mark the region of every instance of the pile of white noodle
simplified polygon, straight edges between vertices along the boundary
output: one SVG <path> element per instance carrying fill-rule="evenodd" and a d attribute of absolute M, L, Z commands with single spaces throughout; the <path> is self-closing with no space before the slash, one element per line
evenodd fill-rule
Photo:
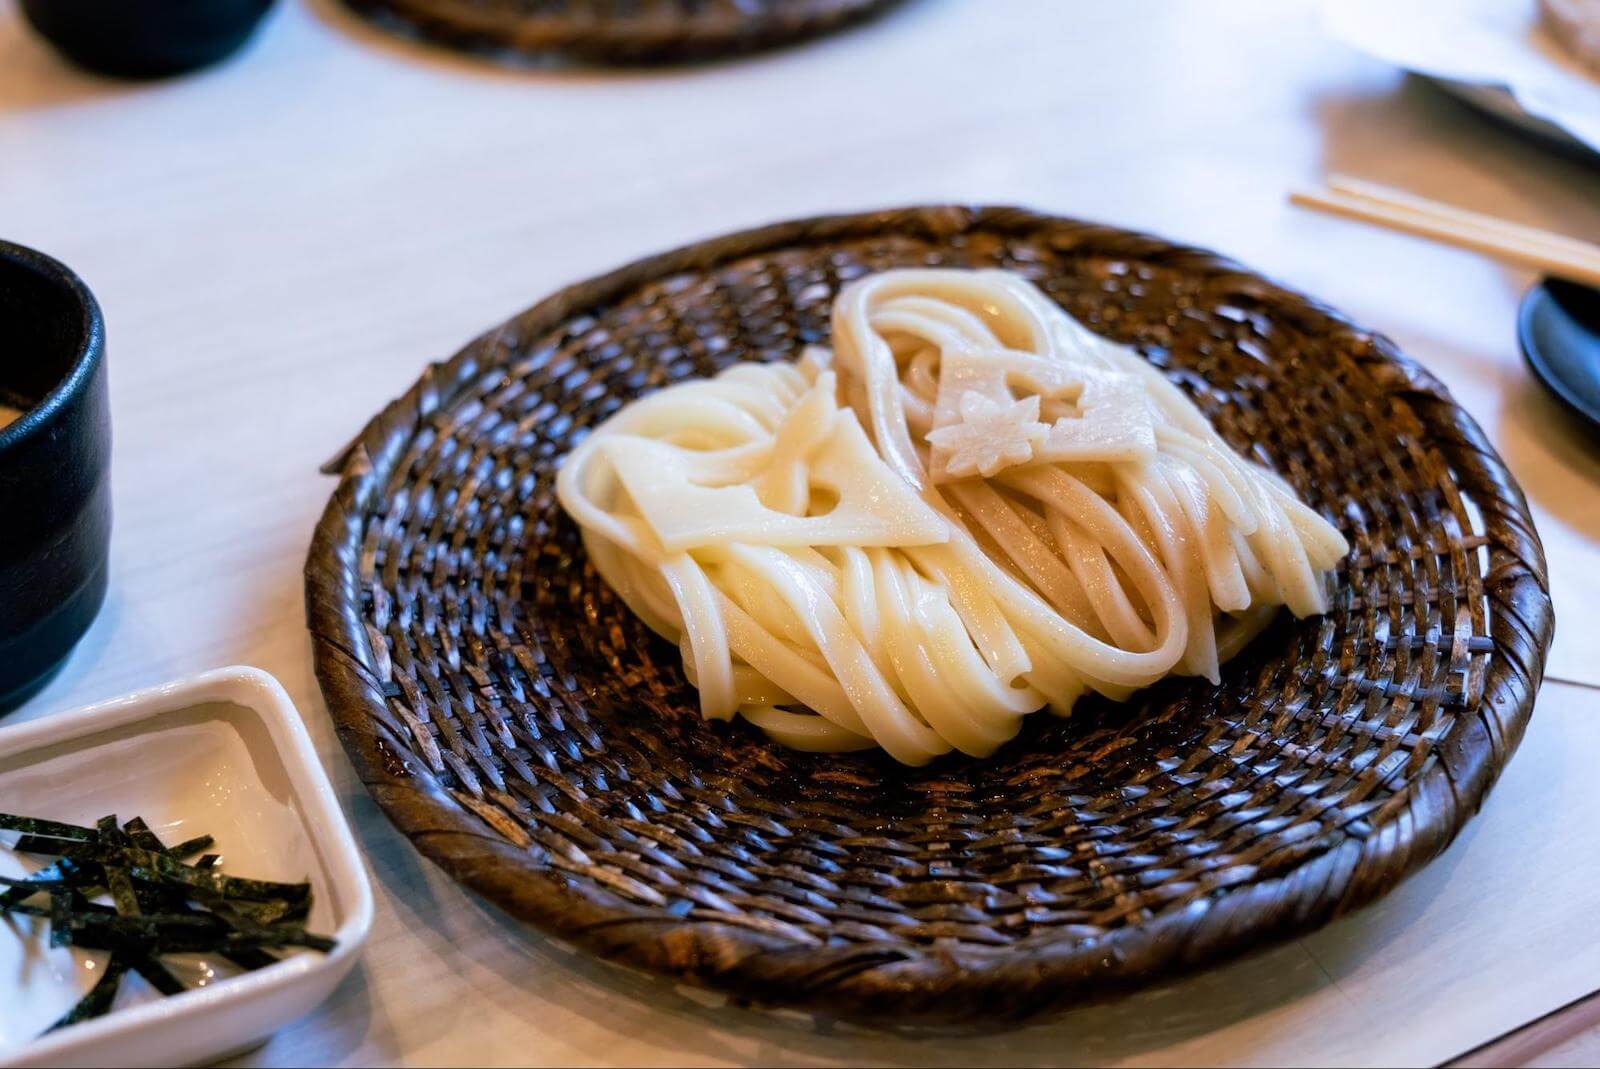
<path fill-rule="evenodd" d="M 658 391 L 624 407 L 589 435 L 563 462 L 556 489 L 602 576 L 646 624 L 679 646 L 707 718 L 742 716 L 785 745 L 820 752 L 880 746 L 901 762 L 918 765 L 952 749 L 987 756 L 1016 733 L 1023 715 L 1045 706 L 1064 716 L 1086 688 L 1119 699 L 1172 673 L 1210 677 L 1284 606 L 1301 617 L 1326 610 L 1325 573 L 1348 552 L 1345 539 L 1273 474 L 1233 453 L 1186 396 L 1134 352 L 1087 331 L 1025 280 L 1002 271 L 898 270 L 864 278 L 843 290 L 833 309 L 833 354 L 812 348 L 795 364 L 747 364 Z"/>

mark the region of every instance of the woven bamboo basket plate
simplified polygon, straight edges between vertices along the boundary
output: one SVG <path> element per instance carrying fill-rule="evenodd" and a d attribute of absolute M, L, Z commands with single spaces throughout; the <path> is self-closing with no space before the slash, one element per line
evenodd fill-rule
<path fill-rule="evenodd" d="M 306 569 L 318 677 L 345 746 L 373 796 L 423 854 L 508 912 L 600 955 L 749 1000 L 881 1022 L 994 1022 L 1134 987 L 1312 929 L 1381 895 L 1441 851 L 1478 807 L 1524 733 L 1553 627 L 1542 553 L 1521 492 L 1477 426 L 1430 375 L 1381 338 L 1210 253 L 1119 230 L 1011 209 L 933 207 L 799 221 L 737 234 L 656 256 L 562 291 L 468 345 L 381 412 L 333 467 L 341 480 L 316 532 Z M 1121 705 L 1088 699 L 1065 721 L 1039 714 L 991 760 L 946 759 L 912 770 L 875 755 L 818 756 L 785 751 L 746 726 L 702 723 L 674 647 L 649 634 L 597 577 L 553 495 L 553 468 L 579 436 L 633 396 L 741 360 L 782 360 L 827 337 L 828 307 L 840 284 L 869 270 L 920 264 L 1001 266 L 1024 273 L 1094 329 L 1135 345 L 1188 392 L 1235 446 L 1273 466 L 1351 539 L 1329 614 L 1298 622 L 1286 615 L 1225 669 L 1221 685 L 1173 679 Z"/>
<path fill-rule="evenodd" d="M 351 9 L 391 29 L 465 51 L 545 59 L 563 56 L 596 63 L 645 63 L 689 61 L 758 50 L 828 33 L 874 15 L 903 0 L 343 0 Z"/>

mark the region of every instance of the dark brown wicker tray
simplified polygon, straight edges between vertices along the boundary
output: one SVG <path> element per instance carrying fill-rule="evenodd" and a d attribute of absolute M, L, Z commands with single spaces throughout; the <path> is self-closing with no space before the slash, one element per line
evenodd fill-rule
<path fill-rule="evenodd" d="M 307 566 L 308 613 L 320 682 L 346 748 L 376 800 L 425 855 L 505 910 L 606 957 L 751 999 L 878 1021 L 994 1022 L 1136 986 L 1314 928 L 1376 898 L 1440 852 L 1479 805 L 1524 733 L 1553 627 L 1541 549 L 1520 491 L 1479 429 L 1431 376 L 1385 341 L 1215 255 L 1133 233 L 1016 210 L 935 207 L 801 221 L 740 233 L 641 261 L 559 293 L 470 344 L 380 413 L 334 467 L 341 481 L 316 532 Z M 1096 330 L 1137 345 L 1194 397 L 1232 443 L 1273 465 L 1347 533 L 1354 547 L 1326 618 L 1281 621 L 1225 669 L 1222 685 L 1172 680 L 1122 705 L 1085 701 L 1069 722 L 1040 715 L 995 758 L 906 769 L 877 756 L 806 756 L 777 748 L 746 727 L 702 723 L 675 649 L 647 633 L 596 576 L 552 494 L 553 466 L 586 429 L 639 393 L 743 359 L 782 359 L 826 336 L 828 304 L 844 279 L 904 264 L 1000 265 L 1025 273 Z"/>
<path fill-rule="evenodd" d="M 699 60 L 769 48 L 824 34 L 870 17 L 903 0 L 343 0 L 351 9 L 389 28 L 464 51 L 509 55 L 536 60 L 565 57 L 595 63 L 654 63 Z"/>

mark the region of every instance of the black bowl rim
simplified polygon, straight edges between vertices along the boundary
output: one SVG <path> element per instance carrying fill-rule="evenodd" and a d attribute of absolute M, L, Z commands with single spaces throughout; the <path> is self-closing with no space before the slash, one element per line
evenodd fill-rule
<path fill-rule="evenodd" d="M 92 292 L 77 274 L 60 261 L 35 249 L 0 239 L 0 261 L 25 269 L 67 288 L 72 294 L 81 312 L 81 322 L 76 352 L 69 370 L 46 395 L 14 421 L 0 430 L 0 453 L 43 432 L 70 400 L 85 390 L 101 364 L 104 352 L 104 324 L 102 312 Z"/>

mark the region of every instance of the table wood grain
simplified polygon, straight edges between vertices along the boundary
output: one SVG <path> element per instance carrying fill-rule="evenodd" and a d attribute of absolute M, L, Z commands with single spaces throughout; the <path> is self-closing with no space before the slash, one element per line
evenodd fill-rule
<path fill-rule="evenodd" d="M 749 60 L 648 73 L 511 72 L 386 39 L 321 0 L 284 0 L 236 62 L 178 82 L 122 86 L 68 70 L 26 33 L 12 5 L 0 4 L 0 234 L 57 255 L 84 275 L 106 309 L 115 433 L 113 587 L 101 617 L 60 676 L 18 716 L 33 717 L 223 663 L 254 663 L 281 678 L 308 721 L 373 868 L 381 908 L 364 966 L 323 1010 L 245 1058 L 245 1064 L 781 1063 L 1430 1064 L 1461 1055 L 1600 987 L 1600 947 L 1581 937 L 1600 902 L 1600 778 L 1592 774 L 1600 733 L 1600 449 L 1525 375 L 1513 338 L 1516 302 L 1533 277 L 1474 255 L 1289 208 L 1284 194 L 1335 169 L 1590 240 L 1600 239 L 1599 170 L 1532 146 L 1432 91 L 1325 39 L 1308 4 L 1273 0 L 1126 0 L 1114 5 L 1035 0 L 920 0 L 853 34 Z M 362 793 L 334 740 L 311 671 L 299 576 L 308 536 L 332 485 L 316 469 L 424 366 L 558 286 L 661 248 L 782 217 L 936 200 L 1013 202 L 1143 229 L 1222 250 L 1388 334 L 1440 375 L 1485 426 L 1527 491 L 1549 552 L 1559 630 L 1545 686 L 1525 745 L 1481 816 L 1447 854 L 1381 904 L 1309 938 L 1185 982 L 1006 1036 L 931 1043 L 865 1036 L 729 1009 L 570 954 L 465 895 L 414 855 Z"/>

